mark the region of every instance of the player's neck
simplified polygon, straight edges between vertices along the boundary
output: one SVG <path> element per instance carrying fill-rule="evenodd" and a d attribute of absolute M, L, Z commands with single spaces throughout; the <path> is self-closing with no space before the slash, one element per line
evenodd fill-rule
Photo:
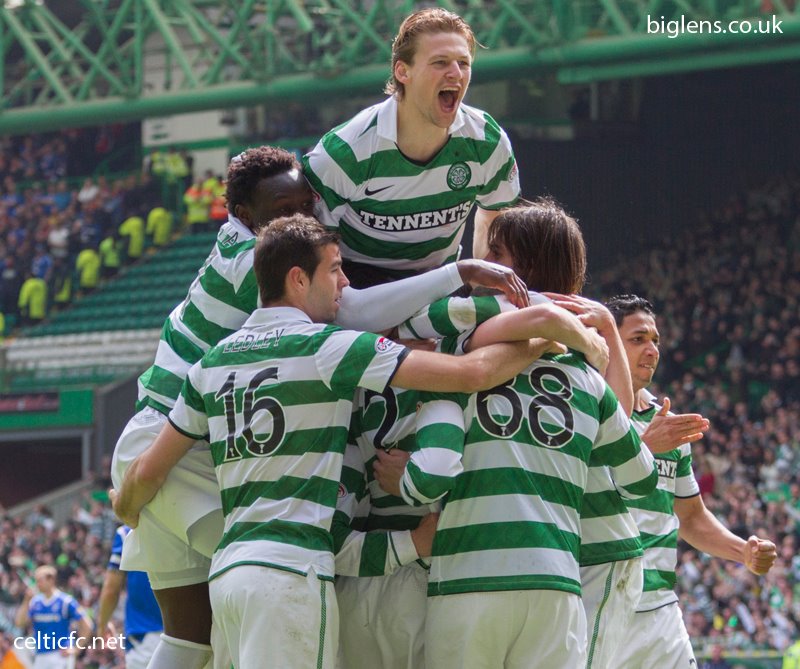
<path fill-rule="evenodd" d="M 441 128 L 421 117 L 416 109 L 400 100 L 398 104 L 397 121 L 397 146 L 403 155 L 416 162 L 427 163 L 436 155 L 447 142 L 449 138 L 449 132 L 447 128 Z"/>
<path fill-rule="evenodd" d="M 637 411 L 644 411 L 650 407 L 650 402 L 643 388 L 635 391 L 635 395 L 634 408 Z"/>

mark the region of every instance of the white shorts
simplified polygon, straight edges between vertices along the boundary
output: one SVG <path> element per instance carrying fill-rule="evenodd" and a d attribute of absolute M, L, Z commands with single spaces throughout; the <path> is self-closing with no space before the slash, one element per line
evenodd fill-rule
<path fill-rule="evenodd" d="M 643 570 L 641 557 L 633 559 L 584 567 L 580 569 L 581 578 L 582 600 L 586 616 L 588 643 L 586 669 L 605 669 L 617 666 L 617 650 L 627 633 L 641 595 L 643 583 Z"/>
<path fill-rule="evenodd" d="M 303 668 L 334 669 L 338 643 L 338 612 L 333 582 L 318 578 L 312 569 L 307 576 L 283 570 L 253 565 L 235 566 L 212 580 L 209 585 L 214 622 L 224 636 L 234 666 L 238 669 L 286 669 L 292 667 Z"/>
<path fill-rule="evenodd" d="M 147 571 L 153 590 L 200 583 L 207 580 L 211 556 L 222 535 L 223 523 L 220 494 L 210 451 L 206 442 L 198 442 L 176 465 L 157 494 L 142 510 L 138 527 L 127 535 L 124 542 L 121 568 L 126 571 Z M 130 463 L 152 443 L 167 420 L 166 416 L 148 406 L 140 411 L 128 422 L 117 443 L 112 462 L 112 479 L 114 486 L 118 488 Z"/>
<path fill-rule="evenodd" d="M 336 590 L 340 619 L 339 669 L 424 669 L 424 634 L 427 605 L 427 593 L 428 571 L 415 562 L 399 569 L 390 575 L 379 577 L 337 577 Z"/>
<path fill-rule="evenodd" d="M 161 639 L 161 632 L 149 632 L 139 641 L 135 641 L 129 636 L 126 637 L 126 645 L 127 651 L 125 655 L 125 663 L 126 669 L 146 669 L 147 666 Z"/>
<path fill-rule="evenodd" d="M 586 621 L 580 597 L 575 594 L 552 590 L 518 590 L 505 592 L 477 592 L 430 597 L 426 622 L 425 651 L 427 667 L 438 669 L 487 669 L 578 668 L 583 667 L 586 659 Z"/>
<path fill-rule="evenodd" d="M 620 646 L 615 666 L 621 669 L 650 669 L 655 666 L 661 669 L 694 669 L 697 665 L 691 644 L 678 602 L 670 604 L 651 611 L 635 613 L 625 640 Z"/>

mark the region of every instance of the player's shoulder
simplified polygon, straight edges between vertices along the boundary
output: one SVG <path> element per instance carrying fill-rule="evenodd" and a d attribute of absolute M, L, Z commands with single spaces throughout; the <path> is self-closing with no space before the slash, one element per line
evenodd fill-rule
<path fill-rule="evenodd" d="M 383 101 L 362 110 L 347 121 L 332 129 L 324 135 L 321 141 L 328 151 L 335 150 L 343 142 L 351 148 L 374 142 L 377 134 L 378 118 L 381 111 L 386 106 L 388 101 Z"/>
<path fill-rule="evenodd" d="M 466 134 L 479 139 L 496 140 L 500 135 L 504 136 L 505 132 L 494 118 L 486 111 L 462 103 L 460 110 L 463 121 L 463 127 Z"/>

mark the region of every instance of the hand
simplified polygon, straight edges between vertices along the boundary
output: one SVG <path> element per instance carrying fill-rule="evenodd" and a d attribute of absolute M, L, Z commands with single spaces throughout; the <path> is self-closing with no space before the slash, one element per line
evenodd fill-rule
<path fill-rule="evenodd" d="M 113 622 L 109 621 L 106 626 L 105 630 L 102 631 L 103 638 L 107 641 L 111 638 L 117 637 L 118 635 L 116 628 Z"/>
<path fill-rule="evenodd" d="M 763 575 L 767 573 L 773 565 L 777 557 L 777 552 L 775 544 L 770 541 L 760 539 L 754 535 L 748 538 L 744 548 L 744 552 L 743 561 L 748 570 L 757 575 Z"/>
<path fill-rule="evenodd" d="M 403 475 L 407 461 L 410 459 L 410 454 L 400 449 L 394 449 L 387 451 L 380 449 L 376 449 L 376 460 L 373 465 L 374 475 L 380 486 L 386 493 L 401 497 L 400 482 Z"/>
<path fill-rule="evenodd" d="M 499 264 L 481 260 L 471 259 L 457 262 L 457 267 L 463 282 L 472 286 L 480 286 L 499 290 L 504 293 L 511 303 L 520 308 L 530 305 L 527 286 L 515 273 L 512 269 Z"/>
<path fill-rule="evenodd" d="M 139 518 L 139 514 L 127 514 L 125 509 L 122 508 L 119 493 L 113 488 L 108 491 L 109 498 L 116 516 L 121 521 L 125 524 L 134 529 L 138 526 Z"/>
<path fill-rule="evenodd" d="M 566 295 L 546 292 L 542 294 L 550 299 L 555 304 L 577 315 L 584 325 L 597 329 L 602 336 L 611 328 L 616 327 L 614 318 L 610 311 L 602 304 L 579 295 Z"/>
<path fill-rule="evenodd" d="M 589 344 L 589 349 L 583 352 L 588 362 L 604 377 L 609 364 L 610 356 L 608 345 L 605 339 L 594 329 L 587 329 Z"/>
<path fill-rule="evenodd" d="M 421 558 L 431 557 L 432 545 L 439 517 L 439 513 L 432 513 L 422 517 L 417 527 L 410 532 L 418 556 Z"/>
<path fill-rule="evenodd" d="M 642 436 L 642 440 L 653 454 L 664 453 L 674 449 L 683 444 L 699 440 L 703 437 L 703 433 L 709 429 L 710 425 L 709 420 L 698 414 L 690 414 L 668 415 L 670 404 L 669 398 L 665 397 L 661 408 L 657 413 Z"/>

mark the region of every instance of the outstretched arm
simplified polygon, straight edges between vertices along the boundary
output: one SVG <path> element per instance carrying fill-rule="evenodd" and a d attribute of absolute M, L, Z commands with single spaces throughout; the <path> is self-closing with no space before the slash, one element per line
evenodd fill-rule
<path fill-rule="evenodd" d="M 345 287 L 336 322 L 344 328 L 374 332 L 384 331 L 401 323 L 434 301 L 445 297 L 464 285 L 481 286 L 502 291 L 514 305 L 521 307 L 529 303 L 528 292 L 522 280 L 509 268 L 482 260 L 464 260 L 409 278 L 360 290 L 349 287 Z"/>
<path fill-rule="evenodd" d="M 391 382 L 393 386 L 410 389 L 444 392 L 461 392 L 470 393 L 491 388 L 515 376 L 541 355 L 540 342 L 526 341 L 494 344 L 472 352 L 464 356 L 454 356 L 417 350 L 411 351 L 398 367 Z"/>
<path fill-rule="evenodd" d="M 679 537 L 697 549 L 716 557 L 743 563 L 753 574 L 762 575 L 769 571 L 777 557 L 776 545 L 771 541 L 752 536 L 746 541 L 735 535 L 722 525 L 706 507 L 700 495 L 688 498 L 675 498 L 674 509 L 680 523 Z"/>

